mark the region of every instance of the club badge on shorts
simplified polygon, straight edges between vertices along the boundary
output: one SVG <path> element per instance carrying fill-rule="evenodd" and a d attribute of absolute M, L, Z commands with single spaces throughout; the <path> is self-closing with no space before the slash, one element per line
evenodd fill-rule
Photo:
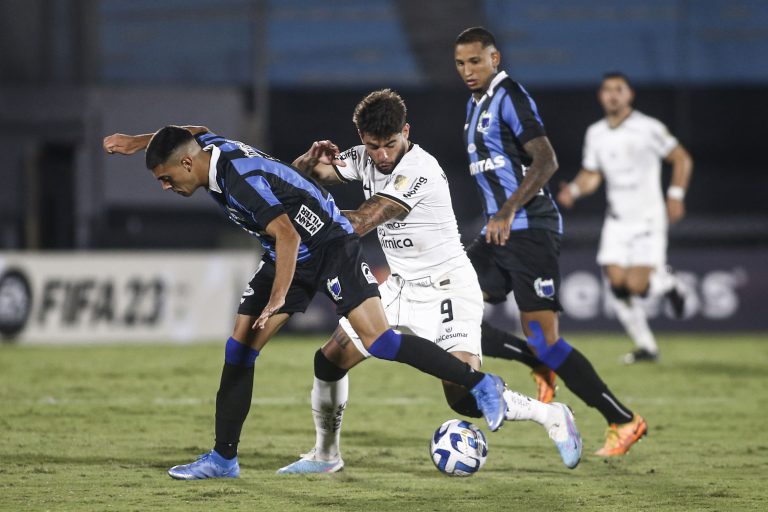
<path fill-rule="evenodd" d="M 332 297 L 334 301 L 338 302 L 342 299 L 341 292 L 341 285 L 338 276 L 327 280 L 327 288 Z"/>
<path fill-rule="evenodd" d="M 554 298 L 555 292 L 555 288 L 553 279 L 547 279 L 537 278 L 534 282 L 534 286 L 535 292 L 539 297 L 551 300 Z"/>

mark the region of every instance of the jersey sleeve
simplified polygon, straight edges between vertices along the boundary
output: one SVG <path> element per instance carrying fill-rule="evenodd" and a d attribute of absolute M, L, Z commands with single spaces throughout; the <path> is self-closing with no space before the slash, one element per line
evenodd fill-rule
<path fill-rule="evenodd" d="M 364 146 L 356 146 L 351 148 L 350 148 L 340 154 L 339 159 L 345 163 L 345 166 L 334 166 L 334 169 L 338 177 L 342 182 L 361 181 L 362 179 L 362 171 L 364 164 Z"/>
<path fill-rule="evenodd" d="M 408 213 L 412 209 L 424 198 L 430 194 L 430 189 L 435 186 L 436 179 L 434 173 L 430 173 L 419 167 L 418 160 L 412 165 L 402 165 L 402 160 L 389 182 L 383 189 L 375 194 L 395 202 L 403 207 Z"/>
<path fill-rule="evenodd" d="M 285 207 L 277 198 L 265 177 L 259 174 L 253 174 L 241 179 L 232 186 L 229 191 L 229 200 L 241 215 L 250 218 L 264 230 L 272 220 L 287 212 Z"/>
<path fill-rule="evenodd" d="M 512 86 L 507 89 L 507 93 L 501 103 L 501 116 L 504 122 L 510 127 L 522 145 L 537 137 L 546 135 L 542 119 L 539 115 L 536 104 L 525 89 L 519 84 L 513 82 Z"/>
<path fill-rule="evenodd" d="M 655 119 L 653 119 L 650 125 L 650 141 L 653 151 L 661 158 L 665 157 L 678 145 L 678 141 L 669 131 L 663 123 Z"/>
<path fill-rule="evenodd" d="M 216 142 L 222 142 L 225 140 L 223 137 L 219 136 L 212 132 L 201 132 L 194 136 L 199 145 L 204 148 Z"/>
<path fill-rule="evenodd" d="M 600 168 L 597 149 L 595 145 L 593 130 L 588 129 L 585 135 L 584 142 L 582 160 L 582 168 L 588 171 L 600 171 Z"/>

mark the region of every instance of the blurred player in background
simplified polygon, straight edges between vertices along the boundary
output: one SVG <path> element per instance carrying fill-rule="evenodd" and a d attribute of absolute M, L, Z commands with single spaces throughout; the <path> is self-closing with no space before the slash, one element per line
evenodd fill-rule
<path fill-rule="evenodd" d="M 481 328 L 483 301 L 476 274 L 462 246 L 445 173 L 433 156 L 409 140 L 410 127 L 406 120 L 406 105 L 396 92 L 386 89 L 370 93 L 355 108 L 353 119 L 362 143 L 340 154 L 331 141 L 315 142 L 309 151 L 295 161 L 294 165 L 325 185 L 362 181 L 366 201 L 356 210 L 343 212 L 361 237 L 375 228 L 392 274 L 379 287 L 388 322 L 392 328 L 433 340 L 437 346 L 476 369 L 481 367 Z M 279 470 L 280 474 L 337 472 L 344 465 L 340 452 L 340 434 L 343 414 L 348 398 L 348 371 L 371 355 L 347 319 L 342 319 L 330 340 L 315 355 L 315 376 L 311 396 L 316 435 L 315 447 L 297 461 Z M 573 469 L 579 462 L 582 444 L 570 410 L 563 404 L 546 404 L 508 390 L 504 394 L 507 404 L 507 420 L 532 420 L 544 426 L 557 447 L 566 466 Z M 482 416 L 465 388 L 443 381 L 446 402 L 459 414 L 475 418 Z"/>
<path fill-rule="evenodd" d="M 625 355 L 623 359 L 626 364 L 658 360 L 659 349 L 648 322 L 642 299 L 648 295 L 666 295 L 677 318 L 683 315 L 684 296 L 682 287 L 666 266 L 667 224 L 679 221 L 685 214 L 684 198 L 689 184 L 693 164 L 690 155 L 661 122 L 632 108 L 634 93 L 627 76 L 616 72 L 604 75 L 598 96 L 606 116 L 590 126 L 586 132 L 581 170 L 571 183 L 562 183 L 557 199 L 562 206 L 570 209 L 578 198 L 593 194 L 605 180 L 608 205 L 597 260 L 609 282 L 614 298 L 613 304 L 618 318 L 636 345 L 636 350 Z M 661 189 L 661 159 L 672 164 L 672 175 L 665 202 Z"/>
<path fill-rule="evenodd" d="M 568 388 L 588 405 L 597 408 L 609 424 L 605 445 L 596 454 L 603 456 L 622 455 L 647 432 L 646 421 L 619 401 L 600 378 L 589 361 L 559 334 L 558 313 L 562 309 L 557 296 L 560 280 L 559 259 L 562 219 L 546 184 L 558 167 L 555 153 L 546 135 L 542 120 L 532 99 L 524 88 L 499 69 L 501 57 L 492 34 L 481 26 L 462 31 L 455 42 L 455 65 L 460 76 L 472 93 L 467 105 L 464 139 L 469 157 L 469 170 L 477 182 L 487 223 L 467 252 L 477 272 L 485 300 L 492 303 L 504 302 L 512 290 L 521 313 L 521 322 L 529 347 L 519 345 L 513 336 L 483 322 L 482 347 L 485 355 L 523 361 L 535 368 L 543 363 L 560 376 Z M 554 387 L 554 376 L 547 381 Z"/>
<path fill-rule="evenodd" d="M 293 313 L 305 311 L 316 291 L 321 289 L 336 305 L 337 313 L 346 317 L 368 352 L 378 358 L 405 363 L 437 377 L 470 389 L 492 432 L 500 427 L 505 417 L 504 383 L 499 377 L 474 370 L 471 366 L 451 356 L 428 340 L 392 331 L 381 303 L 376 280 L 363 257 L 359 239 L 349 221 L 340 212 L 330 194 L 291 167 L 245 144 L 213 134 L 203 127 L 166 126 L 156 133 L 133 136 L 115 134 L 104 139 L 104 149 L 109 153 L 131 154 L 146 147 L 146 164 L 163 188 L 190 197 L 197 189 L 205 188 L 232 221 L 259 239 L 266 250 L 242 298 L 232 335 L 226 342 L 225 360 L 216 402 L 216 438 L 214 448 L 191 463 L 170 468 L 169 475 L 175 479 L 233 478 L 239 476 L 237 449 L 243 424 L 251 406 L 255 361 L 263 347 L 279 330 Z"/>

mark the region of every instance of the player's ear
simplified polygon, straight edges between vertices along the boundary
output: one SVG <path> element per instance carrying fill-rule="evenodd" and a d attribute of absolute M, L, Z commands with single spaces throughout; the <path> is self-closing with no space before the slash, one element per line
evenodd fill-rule
<path fill-rule="evenodd" d="M 499 51 L 495 49 L 491 52 L 491 59 L 493 67 L 497 69 L 500 64 L 501 56 Z"/>
<path fill-rule="evenodd" d="M 191 156 L 189 155 L 184 155 L 181 160 L 181 164 L 183 168 L 187 170 L 189 172 L 191 172 L 193 167 L 193 160 Z"/>
<path fill-rule="evenodd" d="M 410 126 L 409 123 L 405 123 L 405 124 L 402 131 L 403 136 L 407 141 L 409 137 Z"/>

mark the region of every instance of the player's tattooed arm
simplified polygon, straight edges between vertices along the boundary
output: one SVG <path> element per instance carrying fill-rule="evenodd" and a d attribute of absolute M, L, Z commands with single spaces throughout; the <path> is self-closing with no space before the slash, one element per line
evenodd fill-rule
<path fill-rule="evenodd" d="M 401 205 L 393 201 L 378 195 L 373 195 L 362 204 L 358 209 L 353 211 L 347 210 L 342 212 L 350 221 L 358 235 L 362 236 L 373 230 L 379 225 L 389 220 L 404 216 L 408 211 Z"/>
<path fill-rule="evenodd" d="M 333 166 L 339 166 L 343 167 L 347 164 L 339 159 L 339 149 L 331 140 L 323 140 L 321 141 L 315 141 L 307 152 L 297 158 L 292 162 L 292 166 L 304 174 L 314 179 L 324 185 L 330 185 L 342 182 Z"/>
<path fill-rule="evenodd" d="M 510 227 L 517 211 L 530 200 L 535 197 L 546 184 L 558 168 L 557 159 L 554 150 L 546 136 L 539 136 L 525 143 L 523 148 L 532 158 L 532 164 L 527 170 L 525 176 L 517 190 L 512 194 L 488 223 L 486 231 L 486 242 L 501 245 L 505 244 L 509 236 Z"/>

